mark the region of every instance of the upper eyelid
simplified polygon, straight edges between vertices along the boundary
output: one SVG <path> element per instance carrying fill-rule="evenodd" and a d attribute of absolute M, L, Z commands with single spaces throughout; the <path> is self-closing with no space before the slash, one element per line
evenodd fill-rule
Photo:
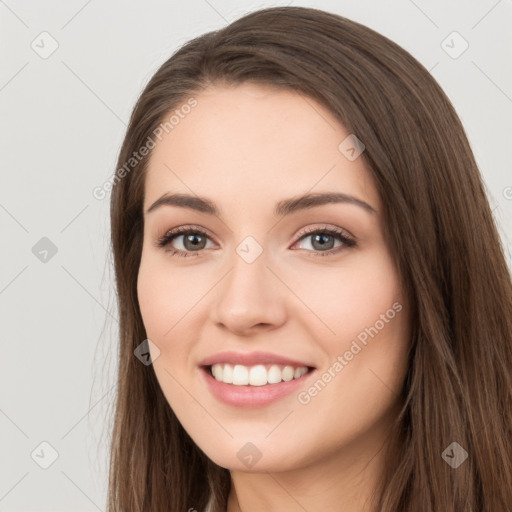
<path fill-rule="evenodd" d="M 186 225 L 184 226 L 180 226 L 169 230 L 164 233 L 161 238 L 168 236 L 178 237 L 186 234 L 189 232 L 198 232 L 203 233 L 210 238 L 216 242 L 216 237 L 207 229 L 201 226 L 197 225 Z"/>
<path fill-rule="evenodd" d="M 315 232 L 329 231 L 333 231 L 339 234 L 346 234 L 348 238 L 354 239 L 355 241 L 356 237 L 352 233 L 345 228 L 343 228 L 326 223 L 322 225 L 317 227 L 309 228 L 305 228 L 298 232 L 297 236 L 301 237 L 305 235 L 311 234 Z"/>

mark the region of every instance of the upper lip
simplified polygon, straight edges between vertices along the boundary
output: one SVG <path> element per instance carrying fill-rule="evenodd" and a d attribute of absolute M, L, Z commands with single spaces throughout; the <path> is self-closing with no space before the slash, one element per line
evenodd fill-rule
<path fill-rule="evenodd" d="M 225 352 L 221 352 L 208 357 L 201 361 L 200 366 L 210 366 L 216 364 L 225 363 L 234 365 L 239 364 L 245 366 L 251 366 L 259 364 L 272 364 L 299 367 L 313 367 L 310 364 L 289 358 L 281 355 L 258 351 L 249 353 L 243 353 L 231 351 L 227 351 Z"/>

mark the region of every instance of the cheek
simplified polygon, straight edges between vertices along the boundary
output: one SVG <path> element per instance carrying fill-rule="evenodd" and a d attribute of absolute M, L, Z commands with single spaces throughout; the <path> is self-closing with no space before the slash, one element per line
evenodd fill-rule
<path fill-rule="evenodd" d="M 142 258 L 137 281 L 137 292 L 140 310 L 147 337 L 159 348 L 161 357 L 156 360 L 154 365 L 158 378 L 167 377 L 163 371 L 163 366 L 174 373 L 183 374 L 189 369 L 189 358 L 197 338 L 195 330 L 201 320 L 198 315 L 204 315 L 204 310 L 199 306 L 208 288 L 202 280 L 198 279 L 198 272 L 191 267 L 187 269 L 172 267 L 166 259 L 153 254 L 146 258 Z"/>
<path fill-rule="evenodd" d="M 152 254 L 145 258 L 143 253 L 137 281 L 137 294 L 142 317 L 148 335 L 152 334 L 155 338 L 163 338 L 171 335 L 173 326 L 183 317 L 193 304 L 194 298 L 201 291 L 191 283 L 187 281 L 183 273 L 165 264 L 165 258 L 156 257 Z"/>
<path fill-rule="evenodd" d="M 165 288 L 162 284 L 162 278 L 166 278 L 158 270 L 143 258 L 139 270 L 137 284 L 137 294 L 142 317 L 147 334 L 150 339 L 158 333 L 159 338 L 162 330 L 165 317 L 164 313 L 166 297 L 164 293 Z"/>
<path fill-rule="evenodd" d="M 309 322 L 316 322 L 320 319 L 324 327 L 328 327 L 333 342 L 338 344 L 344 340 L 351 339 L 366 328 L 375 324 L 392 306 L 397 301 L 402 303 L 398 277 L 386 250 L 356 253 L 337 267 L 310 266 L 301 271 L 300 275 L 307 275 L 308 279 L 294 279 L 294 290 L 315 315 L 300 315 Z M 330 335 L 326 329 L 325 334 Z"/>
<path fill-rule="evenodd" d="M 395 399 L 402 384 L 407 365 L 407 356 L 409 344 L 409 318 L 396 271 L 387 252 L 383 250 L 363 256 L 351 268 L 351 272 L 344 272 L 336 285 L 327 286 L 329 297 L 325 301 L 325 318 L 329 319 L 336 336 L 324 337 L 324 346 L 329 355 L 329 366 L 342 357 L 334 383 L 318 402 L 326 406 L 335 399 L 345 404 L 348 410 L 359 411 L 359 416 L 342 421 L 354 421 L 354 426 L 365 417 L 369 425 L 383 414 Z"/>
<path fill-rule="evenodd" d="M 316 311 L 336 335 L 327 332 L 316 339 L 326 354 L 325 362 L 318 379 L 308 387 L 301 390 L 299 411 L 307 421 L 307 415 L 316 415 L 321 421 L 310 423 L 311 435 L 317 437 L 317 451 L 328 454 L 334 444 L 343 445 L 355 439 L 363 433 L 383 425 L 389 413 L 395 405 L 407 371 L 407 358 L 409 343 L 409 318 L 395 271 L 389 259 L 376 260 L 373 265 L 363 265 L 341 275 L 336 284 L 328 280 L 316 282 L 314 291 L 321 296 L 316 303 Z M 319 293 L 323 289 L 326 294 Z"/>
<path fill-rule="evenodd" d="M 185 395 L 175 379 L 181 382 L 188 369 L 188 355 L 193 342 L 193 336 L 188 336 L 187 323 L 193 315 L 190 304 L 194 304 L 193 297 L 188 297 L 181 290 L 188 290 L 179 281 L 179 274 L 171 271 L 160 264 L 155 259 L 143 258 L 140 265 L 137 283 L 137 292 L 140 309 L 147 337 L 158 347 L 159 355 L 153 362 L 153 369 L 169 404 L 186 403 L 189 398 Z"/>

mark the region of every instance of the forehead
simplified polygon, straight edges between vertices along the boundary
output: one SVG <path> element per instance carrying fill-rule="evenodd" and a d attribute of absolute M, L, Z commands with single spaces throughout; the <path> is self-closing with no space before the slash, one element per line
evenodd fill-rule
<path fill-rule="evenodd" d="M 193 109 L 184 109 L 187 113 L 176 117 L 171 129 L 164 133 L 152 151 L 145 186 L 145 208 L 164 193 L 180 192 L 211 196 L 221 195 L 246 206 L 265 197 L 275 197 L 276 201 L 282 197 L 308 192 L 332 190 L 357 195 L 378 207 L 378 197 L 363 159 L 349 160 L 339 147 L 350 134 L 339 122 L 330 111 L 311 98 L 293 91 L 252 84 L 233 86 L 213 86 L 193 96 L 197 103 Z"/>

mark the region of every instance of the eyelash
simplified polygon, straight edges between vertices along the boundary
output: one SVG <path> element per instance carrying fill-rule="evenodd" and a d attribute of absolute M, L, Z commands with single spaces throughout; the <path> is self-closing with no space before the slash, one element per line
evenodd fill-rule
<path fill-rule="evenodd" d="M 192 234 L 198 234 L 210 238 L 204 230 L 198 227 L 189 226 L 187 227 L 180 227 L 170 231 L 157 240 L 155 246 L 164 250 L 174 256 L 180 257 L 199 256 L 204 249 L 196 251 L 184 251 L 176 249 L 166 249 L 166 246 L 177 237 Z M 347 235 L 344 231 L 325 227 L 327 228 L 314 228 L 306 230 L 301 234 L 296 243 L 303 239 L 316 234 L 327 234 L 338 238 L 344 245 L 325 251 L 316 251 L 306 250 L 312 252 L 314 256 L 328 256 L 337 253 L 345 247 L 354 247 L 356 244 L 355 240 Z"/>

